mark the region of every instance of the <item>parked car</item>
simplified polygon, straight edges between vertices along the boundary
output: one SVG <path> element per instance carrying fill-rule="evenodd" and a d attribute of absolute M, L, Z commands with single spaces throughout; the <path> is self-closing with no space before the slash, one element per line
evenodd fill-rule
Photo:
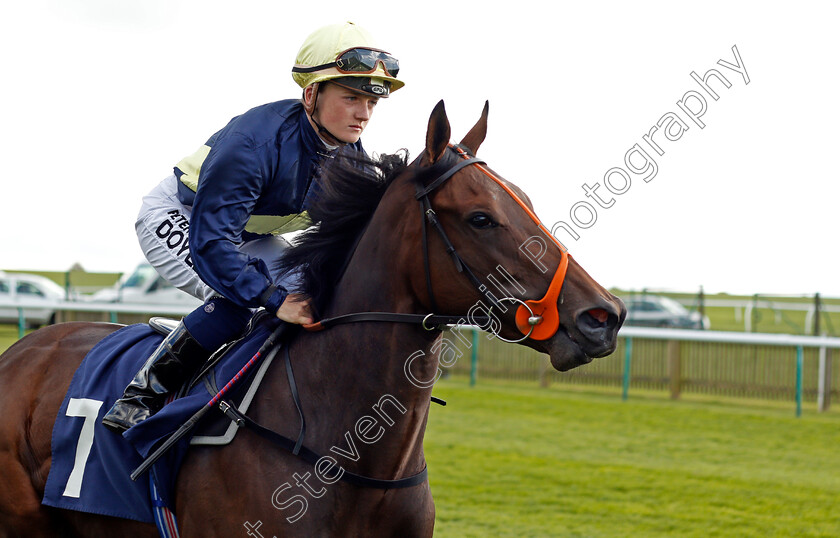
<path fill-rule="evenodd" d="M 0 323 L 19 323 L 19 310 L 15 302 L 25 302 L 36 306 L 23 308 L 24 321 L 27 327 L 34 327 L 55 322 L 55 311 L 53 307 L 56 302 L 65 299 L 65 290 L 53 281 L 45 277 L 39 275 L 12 273 L 0 272 Z M 43 303 L 43 307 L 37 307 L 39 303 Z"/>
<path fill-rule="evenodd" d="M 672 328 L 699 329 L 707 328 L 709 325 L 708 320 L 703 318 L 699 312 L 691 312 L 678 302 L 670 298 L 662 296 L 645 294 L 641 296 L 635 296 L 623 299 L 628 311 L 625 324 L 629 326 L 638 326 Z"/>
<path fill-rule="evenodd" d="M 91 301 L 153 304 L 168 305 L 183 305 L 196 307 L 200 305 L 202 301 L 174 287 L 159 275 L 155 269 L 147 263 L 140 263 L 128 278 L 115 286 L 98 291 L 91 296 Z"/>

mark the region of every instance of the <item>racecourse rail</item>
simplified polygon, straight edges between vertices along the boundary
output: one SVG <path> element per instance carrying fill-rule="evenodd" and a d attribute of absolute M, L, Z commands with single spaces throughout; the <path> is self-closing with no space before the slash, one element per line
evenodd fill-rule
<path fill-rule="evenodd" d="M 565 384 L 613 386 L 620 390 L 623 399 L 627 399 L 632 387 L 669 391 L 672 398 L 679 398 L 683 392 L 763 399 L 795 401 L 796 415 L 801 415 L 804 401 L 813 401 L 818 411 L 827 411 L 832 397 L 840 397 L 840 353 L 831 351 L 840 348 L 840 338 L 835 337 L 627 327 L 621 328 L 617 350 L 611 355 L 565 373 L 552 370 L 546 356 L 524 347 L 507 344 L 471 326 L 453 328 L 470 332 L 471 338 L 448 336 L 458 353 L 458 360 L 441 373 L 469 374 L 471 384 L 475 384 L 480 376 L 489 378 L 533 380 L 545 387 L 553 383 Z M 0 308 L 18 310 L 18 337 L 25 335 L 25 309 L 55 309 L 59 320 L 98 320 L 123 323 L 141 321 L 151 314 L 181 317 L 192 310 L 193 306 L 65 301 L 50 303 L 22 300 L 0 301 Z"/>

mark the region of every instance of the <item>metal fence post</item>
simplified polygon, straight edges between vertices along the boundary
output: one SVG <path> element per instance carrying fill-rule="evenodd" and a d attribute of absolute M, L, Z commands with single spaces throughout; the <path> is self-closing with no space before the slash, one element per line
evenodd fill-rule
<path fill-rule="evenodd" d="M 23 307 L 18 307 L 18 339 L 24 338 L 26 325 Z"/>
<path fill-rule="evenodd" d="M 796 415 L 797 417 L 801 416 L 802 408 L 803 371 L 803 346 L 797 346 L 796 367 Z"/>
<path fill-rule="evenodd" d="M 471 359 L 470 380 L 470 386 L 475 386 L 477 379 L 478 355 L 479 336 L 478 333 L 478 329 L 473 329 L 472 334 Z"/>
<path fill-rule="evenodd" d="M 828 411 L 830 407 L 832 388 L 831 384 L 832 376 L 832 349 L 826 349 L 826 357 L 824 377 L 825 381 L 825 392 L 822 411 Z"/>
<path fill-rule="evenodd" d="M 625 340 L 625 353 L 624 368 L 622 386 L 622 400 L 627 400 L 628 396 L 630 379 L 630 371 L 632 351 L 632 338 L 628 337 Z"/>
<path fill-rule="evenodd" d="M 826 399 L 826 384 L 827 379 L 826 372 L 826 347 L 819 347 L 818 364 L 818 379 L 817 406 L 818 412 L 824 412 L 827 410 Z"/>
<path fill-rule="evenodd" d="M 813 332 L 813 336 L 819 336 L 821 331 L 820 320 L 820 315 L 821 305 L 820 294 L 816 292 L 814 299 L 814 309 Z M 807 325 L 804 329 L 807 331 Z"/>
<path fill-rule="evenodd" d="M 681 390 L 681 369 L 680 340 L 669 340 L 666 349 L 669 379 L 670 393 L 671 399 L 679 399 Z"/>

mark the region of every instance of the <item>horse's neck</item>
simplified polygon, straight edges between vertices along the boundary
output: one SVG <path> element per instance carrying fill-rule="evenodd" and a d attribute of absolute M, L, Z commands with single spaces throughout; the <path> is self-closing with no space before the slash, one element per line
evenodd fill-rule
<path fill-rule="evenodd" d="M 382 478 L 395 478 L 413 474 L 423 467 L 422 442 L 429 406 L 431 387 L 417 381 L 433 379 L 438 368 L 437 357 L 430 351 L 436 337 L 416 325 L 385 322 L 363 322 L 339 325 L 318 333 L 299 335 L 290 348 L 292 363 L 307 427 L 304 444 L 321 454 L 331 456 L 354 472 Z M 363 274 L 359 279 L 346 276 L 339 285 L 333 302 L 323 317 L 365 311 L 414 313 L 418 307 L 405 299 L 410 293 L 396 288 L 393 275 L 384 270 L 356 271 L 347 274 Z M 288 395 L 280 398 L 283 418 L 278 416 L 276 398 L 273 411 L 266 406 L 265 412 L 276 415 L 268 421 L 284 420 L 286 424 L 276 423 L 287 434 L 297 435 L 298 416 Z M 275 368 L 271 391 L 283 395 L 290 394 L 284 368 Z M 347 456 L 348 452 L 357 454 L 358 458 Z"/>
<path fill-rule="evenodd" d="M 293 366 L 307 426 L 305 444 L 320 453 L 334 457 L 340 464 L 355 472 L 381 478 L 398 478 L 416 473 L 423 465 L 422 443 L 429 406 L 431 388 L 416 381 L 434 379 L 438 360 L 430 351 L 433 341 L 423 335 L 417 335 L 415 327 L 381 323 L 364 323 L 338 326 L 321 333 L 301 336 L 291 348 Z M 406 373 L 407 364 L 414 382 Z"/>

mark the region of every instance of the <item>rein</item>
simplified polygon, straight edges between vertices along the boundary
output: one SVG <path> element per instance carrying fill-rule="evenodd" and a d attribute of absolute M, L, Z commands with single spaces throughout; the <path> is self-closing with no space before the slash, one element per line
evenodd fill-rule
<path fill-rule="evenodd" d="M 342 324 L 361 322 L 390 322 L 419 324 L 425 329 L 430 331 L 445 325 L 457 325 L 465 322 L 465 317 L 456 315 L 414 314 L 383 312 L 359 312 L 326 318 L 315 323 L 302 326 L 309 332 L 318 332 Z M 472 320 L 477 321 L 489 322 L 490 316 L 474 316 Z"/>

